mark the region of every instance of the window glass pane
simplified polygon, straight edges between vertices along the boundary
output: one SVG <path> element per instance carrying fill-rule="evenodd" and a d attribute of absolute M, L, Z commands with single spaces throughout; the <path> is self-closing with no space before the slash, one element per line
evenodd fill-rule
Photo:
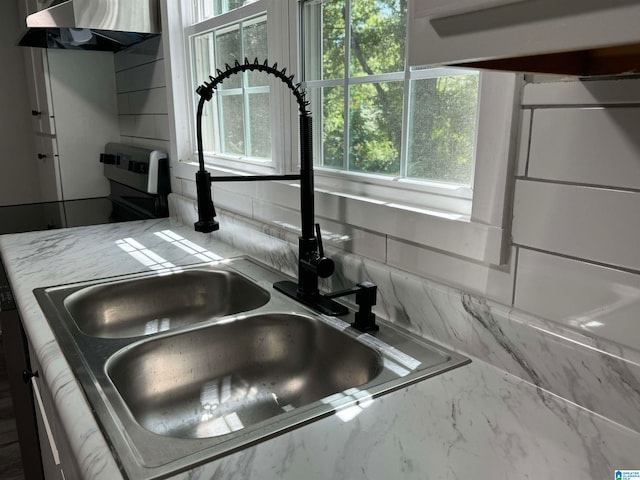
<path fill-rule="evenodd" d="M 212 68 L 212 48 L 213 34 L 211 32 L 195 36 L 192 38 L 192 55 L 195 60 L 193 63 L 193 81 L 196 83 L 193 86 L 193 92 L 200 85 L 209 80 L 209 75 L 213 74 L 214 70 Z"/>
<path fill-rule="evenodd" d="M 203 151 L 206 152 L 211 153 L 219 150 L 216 140 L 216 104 L 215 99 L 210 102 L 205 102 L 203 109 L 202 122 Z"/>
<path fill-rule="evenodd" d="M 243 43 L 244 50 L 243 57 L 248 58 L 252 62 L 257 58 L 261 64 L 268 58 L 267 51 L 267 27 L 266 18 L 262 17 L 258 22 L 245 24 L 242 31 Z M 247 72 L 248 86 L 264 86 L 268 85 L 268 75 L 258 72 Z"/>
<path fill-rule="evenodd" d="M 237 59 L 240 63 L 244 60 L 242 57 L 242 53 L 239 27 L 237 25 L 235 28 L 218 33 L 216 31 L 215 42 L 215 61 L 216 69 L 225 70 L 225 63 L 232 67 Z M 241 75 L 233 75 L 222 83 L 218 88 L 222 89 L 241 88 Z"/>
<path fill-rule="evenodd" d="M 267 158 L 271 158 L 271 137 L 269 125 L 270 125 L 270 102 L 268 93 L 249 94 L 249 137 L 250 141 L 248 154 L 252 157 Z"/>
<path fill-rule="evenodd" d="M 212 56 L 213 34 L 209 32 L 207 33 L 195 36 L 192 40 L 192 52 L 193 58 L 197 60 L 192 62 L 194 84 L 192 90 L 196 104 L 200 99 L 195 93 L 196 88 L 200 85 L 209 80 L 209 76 L 212 72 Z M 204 104 L 202 119 L 202 129 L 203 145 L 204 151 L 212 152 L 217 150 L 216 140 L 215 101 L 211 101 Z"/>
<path fill-rule="evenodd" d="M 212 100 L 204 104 L 202 119 L 203 150 L 210 155 L 223 154 L 267 160 L 271 160 L 271 110 L 268 75 L 257 72 L 241 72 L 228 77 L 218 84 Z M 227 65 L 232 68 L 237 62 L 243 64 L 246 56 L 252 63 L 256 57 L 262 64 L 268 56 L 267 17 L 265 12 L 228 23 L 225 17 L 208 22 L 206 27 L 191 37 L 191 65 L 193 80 L 194 113 L 200 98 L 195 92 L 196 88 L 209 80 L 209 76 L 216 77 L 216 70 L 225 71 Z M 210 12 L 212 17 L 261 0 L 224 1 L 218 0 L 193 0 L 197 13 Z M 211 28 L 217 22 L 221 26 Z"/>
<path fill-rule="evenodd" d="M 214 11 L 215 3 L 217 2 L 210 0 L 193 0 L 193 11 L 195 15 L 194 23 L 213 17 L 215 15 Z"/>
<path fill-rule="evenodd" d="M 406 0 L 351 0 L 351 7 L 350 76 L 376 75 L 385 73 L 400 72 L 404 70 L 406 25 Z"/>
<path fill-rule="evenodd" d="M 345 73 L 345 44 L 346 32 L 344 15 L 346 4 L 345 0 L 336 0 L 331 2 L 321 3 L 309 2 L 305 4 L 303 9 L 304 41 L 305 54 L 303 59 L 305 70 L 305 79 L 310 80 L 343 78 Z"/>
<path fill-rule="evenodd" d="M 215 15 L 219 15 L 236 9 L 242 6 L 245 0 L 214 0 L 214 5 L 215 5 L 214 9 Z"/>
<path fill-rule="evenodd" d="M 377 83 L 354 85 L 350 87 L 349 112 L 349 170 L 365 172 L 371 172 L 397 176 L 400 172 L 400 159 L 402 132 L 403 82 L 381 82 Z"/>
<path fill-rule="evenodd" d="M 194 4 L 195 8 L 194 11 L 196 14 L 196 23 L 228 12 L 258 0 L 194 0 Z"/>
<path fill-rule="evenodd" d="M 344 87 L 328 87 L 313 89 L 306 94 L 311 101 L 311 110 L 314 114 L 314 119 L 321 119 L 321 121 L 315 120 L 314 127 L 314 132 L 321 127 L 321 158 L 316 158 L 316 163 L 325 167 L 343 169 L 344 167 Z"/>
<path fill-rule="evenodd" d="M 220 105 L 221 133 L 222 153 L 227 153 L 240 155 L 244 155 L 244 126 L 243 95 L 224 95 L 219 97 L 218 101 Z"/>
<path fill-rule="evenodd" d="M 345 9 L 345 1 L 337 1 L 322 4 L 322 19 L 323 23 L 322 34 L 322 78 L 327 79 L 344 78 L 345 50 L 345 39 L 346 33 L 344 13 Z"/>
<path fill-rule="evenodd" d="M 411 81 L 409 133 L 408 177 L 427 179 L 470 186 L 472 181 L 477 113 L 479 74 L 461 75 Z"/>

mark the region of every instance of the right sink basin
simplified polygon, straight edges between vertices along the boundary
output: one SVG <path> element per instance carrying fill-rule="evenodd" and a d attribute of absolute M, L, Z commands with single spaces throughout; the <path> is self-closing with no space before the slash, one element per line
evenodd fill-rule
<path fill-rule="evenodd" d="M 140 343 L 115 355 L 107 364 L 107 373 L 136 421 L 146 429 L 156 434 L 181 438 L 204 438 L 225 435 L 345 390 L 361 386 L 375 378 L 382 369 L 382 358 L 374 349 L 314 318 L 305 315 L 282 313 L 270 313 L 217 324 Z"/>

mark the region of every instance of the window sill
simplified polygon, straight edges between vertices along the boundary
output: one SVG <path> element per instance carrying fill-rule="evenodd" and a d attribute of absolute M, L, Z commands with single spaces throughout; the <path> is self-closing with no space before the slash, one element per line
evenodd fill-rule
<path fill-rule="evenodd" d="M 468 216 L 432 209 L 416 207 L 405 203 L 386 201 L 332 191 L 320 186 L 315 190 L 315 213 L 319 221 L 323 218 L 336 222 L 353 226 L 417 245 L 485 264 L 492 265 L 504 264 L 505 252 L 508 248 L 503 228 L 472 221 Z M 232 183 L 214 185 L 214 203 L 220 207 L 262 221 L 254 217 L 253 202 L 266 202 L 285 210 L 299 210 L 299 185 L 295 182 L 272 182 Z M 194 184 L 197 162 L 181 162 L 174 166 L 174 175 Z M 207 166 L 212 175 L 229 175 L 229 171 Z M 269 221 L 282 226 L 282 219 L 274 218 Z M 246 198 L 247 202 L 238 202 L 238 195 Z"/>

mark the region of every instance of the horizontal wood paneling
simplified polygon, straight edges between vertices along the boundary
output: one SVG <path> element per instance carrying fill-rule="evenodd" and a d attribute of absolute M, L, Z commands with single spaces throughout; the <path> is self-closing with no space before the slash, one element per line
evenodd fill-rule
<path fill-rule="evenodd" d="M 167 95 L 165 86 L 158 88 L 127 93 L 122 93 L 118 95 L 118 104 L 119 114 L 168 114 Z"/>
<path fill-rule="evenodd" d="M 153 62 L 164 57 L 162 37 L 158 36 L 128 48 L 114 55 L 115 68 L 117 72 L 141 65 Z"/>
<path fill-rule="evenodd" d="M 116 73 L 117 87 L 117 94 L 123 93 L 161 87 L 166 86 L 165 71 L 164 72 L 165 64 L 164 60 L 159 60 L 152 63 L 137 66 L 126 70 L 120 71 Z"/>
<path fill-rule="evenodd" d="M 129 93 L 129 103 L 130 113 L 135 114 L 168 114 L 167 93 L 165 86 L 160 88 Z"/>
<path fill-rule="evenodd" d="M 515 188 L 512 234 L 515 244 L 520 245 L 516 270 L 514 304 L 516 308 L 579 330 L 587 334 L 640 349 L 640 326 L 637 318 L 640 307 L 640 254 L 637 247 L 640 230 L 640 142 L 636 133 L 640 120 L 640 79 L 590 81 L 554 82 L 526 85 L 523 98 L 524 111 L 532 114 L 531 132 L 529 148 L 522 143 L 519 149 L 518 179 Z"/>
<path fill-rule="evenodd" d="M 517 180 L 515 191 L 513 229 L 513 239 L 516 244 L 597 262 L 633 269 L 640 271 L 640 253 L 637 240 L 640 233 L 640 193 L 620 191 L 598 188 L 522 180 Z"/>
<path fill-rule="evenodd" d="M 640 347 L 640 325 L 638 321 L 638 313 L 640 309 L 640 275 L 600 266 L 584 262 L 520 248 L 514 305 L 517 308 L 592 334 L 635 348 Z"/>
<path fill-rule="evenodd" d="M 640 121 L 640 108 L 576 108 L 566 109 L 554 108 L 534 111 L 529 160 L 528 176 L 542 179 L 626 188 L 640 189 L 640 137 L 637 132 Z"/>
<path fill-rule="evenodd" d="M 169 132 L 168 119 L 167 115 L 119 115 L 120 131 L 121 136 L 132 137 L 138 137 L 148 139 L 153 139 L 169 141 Z"/>
<path fill-rule="evenodd" d="M 168 101 L 166 87 L 165 67 L 161 39 L 157 37 L 115 54 L 115 62 L 118 97 L 118 107 L 121 141 L 125 143 L 140 145 L 152 148 L 162 148 L 169 152 L 169 143 L 170 137 L 168 111 Z"/>

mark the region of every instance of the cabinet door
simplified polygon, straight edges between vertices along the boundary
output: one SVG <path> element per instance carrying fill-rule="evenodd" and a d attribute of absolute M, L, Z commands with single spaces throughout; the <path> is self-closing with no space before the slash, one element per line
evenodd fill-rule
<path fill-rule="evenodd" d="M 36 407 L 36 414 L 44 474 L 46 480 L 72 480 L 82 478 L 76 460 L 56 411 L 52 394 L 48 389 L 42 369 L 38 363 L 33 350 L 29 344 L 29 352 L 33 371 L 38 373 L 38 377 L 33 377 L 31 381 Z"/>
<path fill-rule="evenodd" d="M 37 378 L 32 378 L 32 387 L 36 406 L 35 410 L 39 436 L 40 440 L 40 448 L 42 456 L 42 464 L 45 480 L 61 480 L 64 478 L 61 468 L 60 459 L 53 431 L 53 427 L 46 410 L 42 396 L 41 385 Z"/>
<path fill-rule="evenodd" d="M 117 111 L 116 80 L 113 64 L 113 55 L 109 52 L 81 52 L 66 50 L 51 50 L 48 54 L 50 83 L 56 118 L 56 136 L 64 199 L 68 200 L 97 197 L 109 195 L 110 191 L 109 183 L 103 173 L 103 164 L 99 163 L 99 157 L 107 143 L 120 141 L 120 135 Z"/>
<path fill-rule="evenodd" d="M 7 373 L 10 386 L 14 413 L 18 432 L 23 468 L 26 478 L 30 480 L 43 480 L 38 432 L 36 424 L 34 402 L 30 386 L 24 383 L 22 376 L 24 370 L 30 369 L 25 346 L 25 337 L 17 310 L 5 310 L 0 312 L 0 324 L 2 332 L 3 346 L 6 361 Z"/>
<path fill-rule="evenodd" d="M 408 53 L 410 65 L 443 65 L 494 59 L 520 57 L 550 53 L 573 51 L 620 45 L 640 43 L 640 30 L 637 25 L 640 14 L 640 3 L 634 0 L 455 0 L 448 2 L 441 0 L 409 0 L 408 25 L 409 30 Z"/>
<path fill-rule="evenodd" d="M 31 106 L 33 132 L 54 135 L 55 133 L 55 127 L 50 85 L 48 69 L 48 62 L 46 49 L 25 48 L 25 59 L 27 74 L 27 83 Z"/>
<path fill-rule="evenodd" d="M 41 201 L 48 202 L 61 200 L 63 199 L 60 175 L 59 161 L 57 149 L 57 143 L 54 137 L 40 135 L 35 136 L 37 156 L 36 161 L 41 194 Z"/>
<path fill-rule="evenodd" d="M 55 437 L 56 436 L 55 425 L 52 421 L 55 417 L 51 395 L 46 388 L 46 384 L 41 367 L 33 349 L 29 343 L 28 345 L 29 357 L 32 371 L 38 374 L 38 377 L 32 377 L 31 384 L 35 406 L 35 412 L 40 442 L 40 448 L 42 456 L 42 464 L 45 480 L 62 480 L 64 477 L 62 472 L 60 458 Z"/>
<path fill-rule="evenodd" d="M 522 2 L 528 0 L 412 0 L 413 4 L 412 14 L 420 17 L 439 18 L 439 17 L 471 12 L 478 11 L 497 6 Z"/>

